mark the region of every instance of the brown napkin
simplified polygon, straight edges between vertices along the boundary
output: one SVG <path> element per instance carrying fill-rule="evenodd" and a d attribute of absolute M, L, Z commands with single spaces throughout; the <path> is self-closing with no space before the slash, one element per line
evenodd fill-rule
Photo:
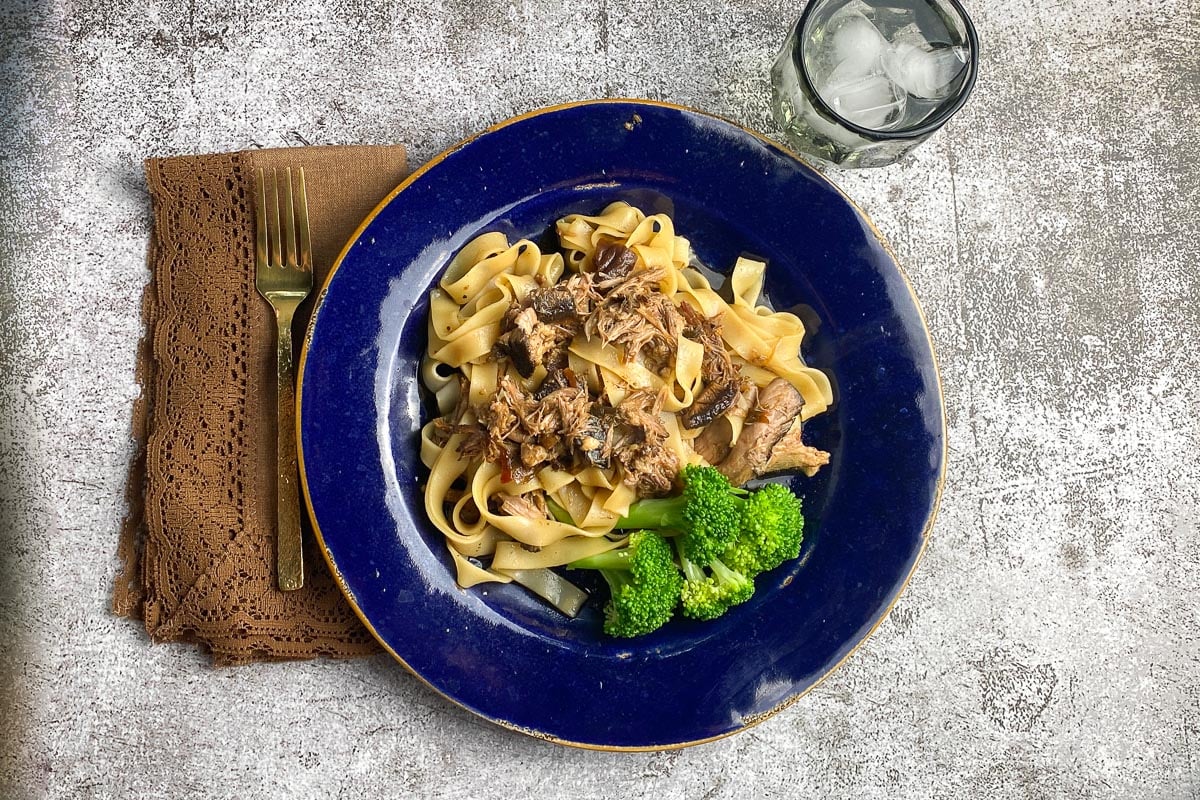
<path fill-rule="evenodd" d="M 324 656 L 347 657 L 374 653 L 378 648 L 335 585 L 309 531 L 305 529 L 305 587 L 297 592 L 279 592 L 275 580 L 274 315 L 255 289 L 253 176 L 257 167 L 303 167 L 306 173 L 316 287 L 320 287 L 338 253 L 361 221 L 408 173 L 402 146 L 293 148 L 147 160 L 145 167 L 154 216 L 149 262 L 151 277 L 142 302 L 146 331 L 137 362 L 142 394 L 134 409 L 134 434 L 139 446 L 128 484 L 129 513 L 118 548 L 122 568 L 114 592 L 114 610 L 120 615 L 142 619 L 153 642 L 188 641 L 205 644 L 217 665 Z M 296 340 L 300 341 L 312 302 L 311 296 L 296 319 Z"/>

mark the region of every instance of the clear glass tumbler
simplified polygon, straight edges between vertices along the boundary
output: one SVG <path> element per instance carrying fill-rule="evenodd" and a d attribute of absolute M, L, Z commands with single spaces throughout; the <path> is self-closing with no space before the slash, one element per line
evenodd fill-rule
<path fill-rule="evenodd" d="M 936 131 L 965 103 L 977 78 L 978 38 L 972 22 L 958 0 L 810 0 L 791 31 L 772 68 L 773 112 L 791 146 L 803 155 L 843 168 L 886 166 L 897 161 Z"/>

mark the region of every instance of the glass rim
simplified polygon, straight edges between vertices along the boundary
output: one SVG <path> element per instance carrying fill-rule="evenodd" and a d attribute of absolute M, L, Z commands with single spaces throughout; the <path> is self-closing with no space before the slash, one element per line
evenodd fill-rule
<path fill-rule="evenodd" d="M 977 32 L 969 16 L 959 0 L 940 0 L 952 8 L 962 21 L 969 53 L 968 72 L 953 102 L 943 106 L 917 126 L 896 130 L 884 131 L 863 127 L 846 119 L 833 110 L 816 89 L 811 81 L 804 63 L 803 52 L 806 26 L 814 8 L 835 0 L 811 0 L 802 11 L 794 30 L 796 35 L 791 57 L 799 78 L 812 104 L 819 112 L 831 117 L 833 121 L 861 137 L 875 141 L 911 140 L 933 133 L 945 124 L 965 103 L 974 88 L 978 71 L 979 40 Z"/>

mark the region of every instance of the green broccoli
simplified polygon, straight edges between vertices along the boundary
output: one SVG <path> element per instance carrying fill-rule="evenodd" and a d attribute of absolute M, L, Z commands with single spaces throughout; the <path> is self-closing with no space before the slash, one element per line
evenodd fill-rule
<path fill-rule="evenodd" d="M 707 466 L 687 465 L 682 471 L 683 492 L 679 495 L 666 498 L 651 498 L 639 500 L 632 504 L 627 515 L 616 524 L 619 529 L 675 530 L 681 533 L 681 552 L 690 560 L 702 566 L 707 564 L 730 546 L 738 534 L 744 492 L 731 486 L 727 478 L 715 468 Z"/>
<path fill-rule="evenodd" d="M 605 608 L 605 632 L 614 637 L 634 637 L 652 632 L 670 620 L 679 601 L 683 580 L 674 562 L 670 544 L 657 533 L 648 530 L 631 533 L 626 547 L 580 559 L 567 566 L 573 569 L 594 569 L 599 571 L 610 587 L 611 598 Z"/>
<path fill-rule="evenodd" d="M 726 551 L 721 555 L 721 559 L 727 566 L 750 577 L 779 566 L 783 562 L 798 557 L 803 536 L 804 519 L 800 500 L 787 487 L 780 484 L 767 484 L 751 494 L 742 506 L 740 532 Z"/>
<path fill-rule="evenodd" d="M 684 615 L 697 620 L 712 620 L 724 614 L 730 607 L 747 601 L 753 594 L 755 586 L 752 579 L 741 573 L 730 568 L 719 559 L 712 560 L 707 566 L 707 570 L 691 561 L 681 553 L 680 560 L 685 579 L 681 588 L 681 610 Z"/>

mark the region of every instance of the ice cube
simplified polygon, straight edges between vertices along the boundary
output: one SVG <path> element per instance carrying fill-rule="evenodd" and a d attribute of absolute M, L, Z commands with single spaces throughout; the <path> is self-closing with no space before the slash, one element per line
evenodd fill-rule
<path fill-rule="evenodd" d="M 884 130 L 898 121 L 904 113 L 906 96 L 893 81 L 884 76 L 872 74 L 854 77 L 849 80 L 828 83 L 817 90 L 822 98 L 839 116 L 856 125 L 873 130 Z"/>
<path fill-rule="evenodd" d="M 884 72 L 903 89 L 915 97 L 929 99 L 941 99 L 949 95 L 954 83 L 966 66 L 969 57 L 966 49 L 962 47 L 941 46 L 934 49 L 927 49 L 904 39 L 894 43 L 881 57 Z"/>
<path fill-rule="evenodd" d="M 826 82 L 836 68 L 863 75 L 882 71 L 881 59 L 888 46 L 887 41 L 863 14 L 844 7 L 832 16 L 819 35 L 806 42 L 805 60 L 807 70 L 814 83 Z"/>
<path fill-rule="evenodd" d="M 817 83 L 818 93 L 825 94 L 831 89 L 857 83 L 867 78 L 884 75 L 880 61 L 867 64 L 853 57 L 839 62 L 828 74 L 825 79 Z"/>
<path fill-rule="evenodd" d="M 862 66 L 864 72 L 868 66 L 875 64 L 887 49 L 887 42 L 877 28 L 866 17 L 858 14 L 846 15 L 835 27 L 831 29 L 831 44 L 833 60 L 839 64 L 848 62 Z"/>

